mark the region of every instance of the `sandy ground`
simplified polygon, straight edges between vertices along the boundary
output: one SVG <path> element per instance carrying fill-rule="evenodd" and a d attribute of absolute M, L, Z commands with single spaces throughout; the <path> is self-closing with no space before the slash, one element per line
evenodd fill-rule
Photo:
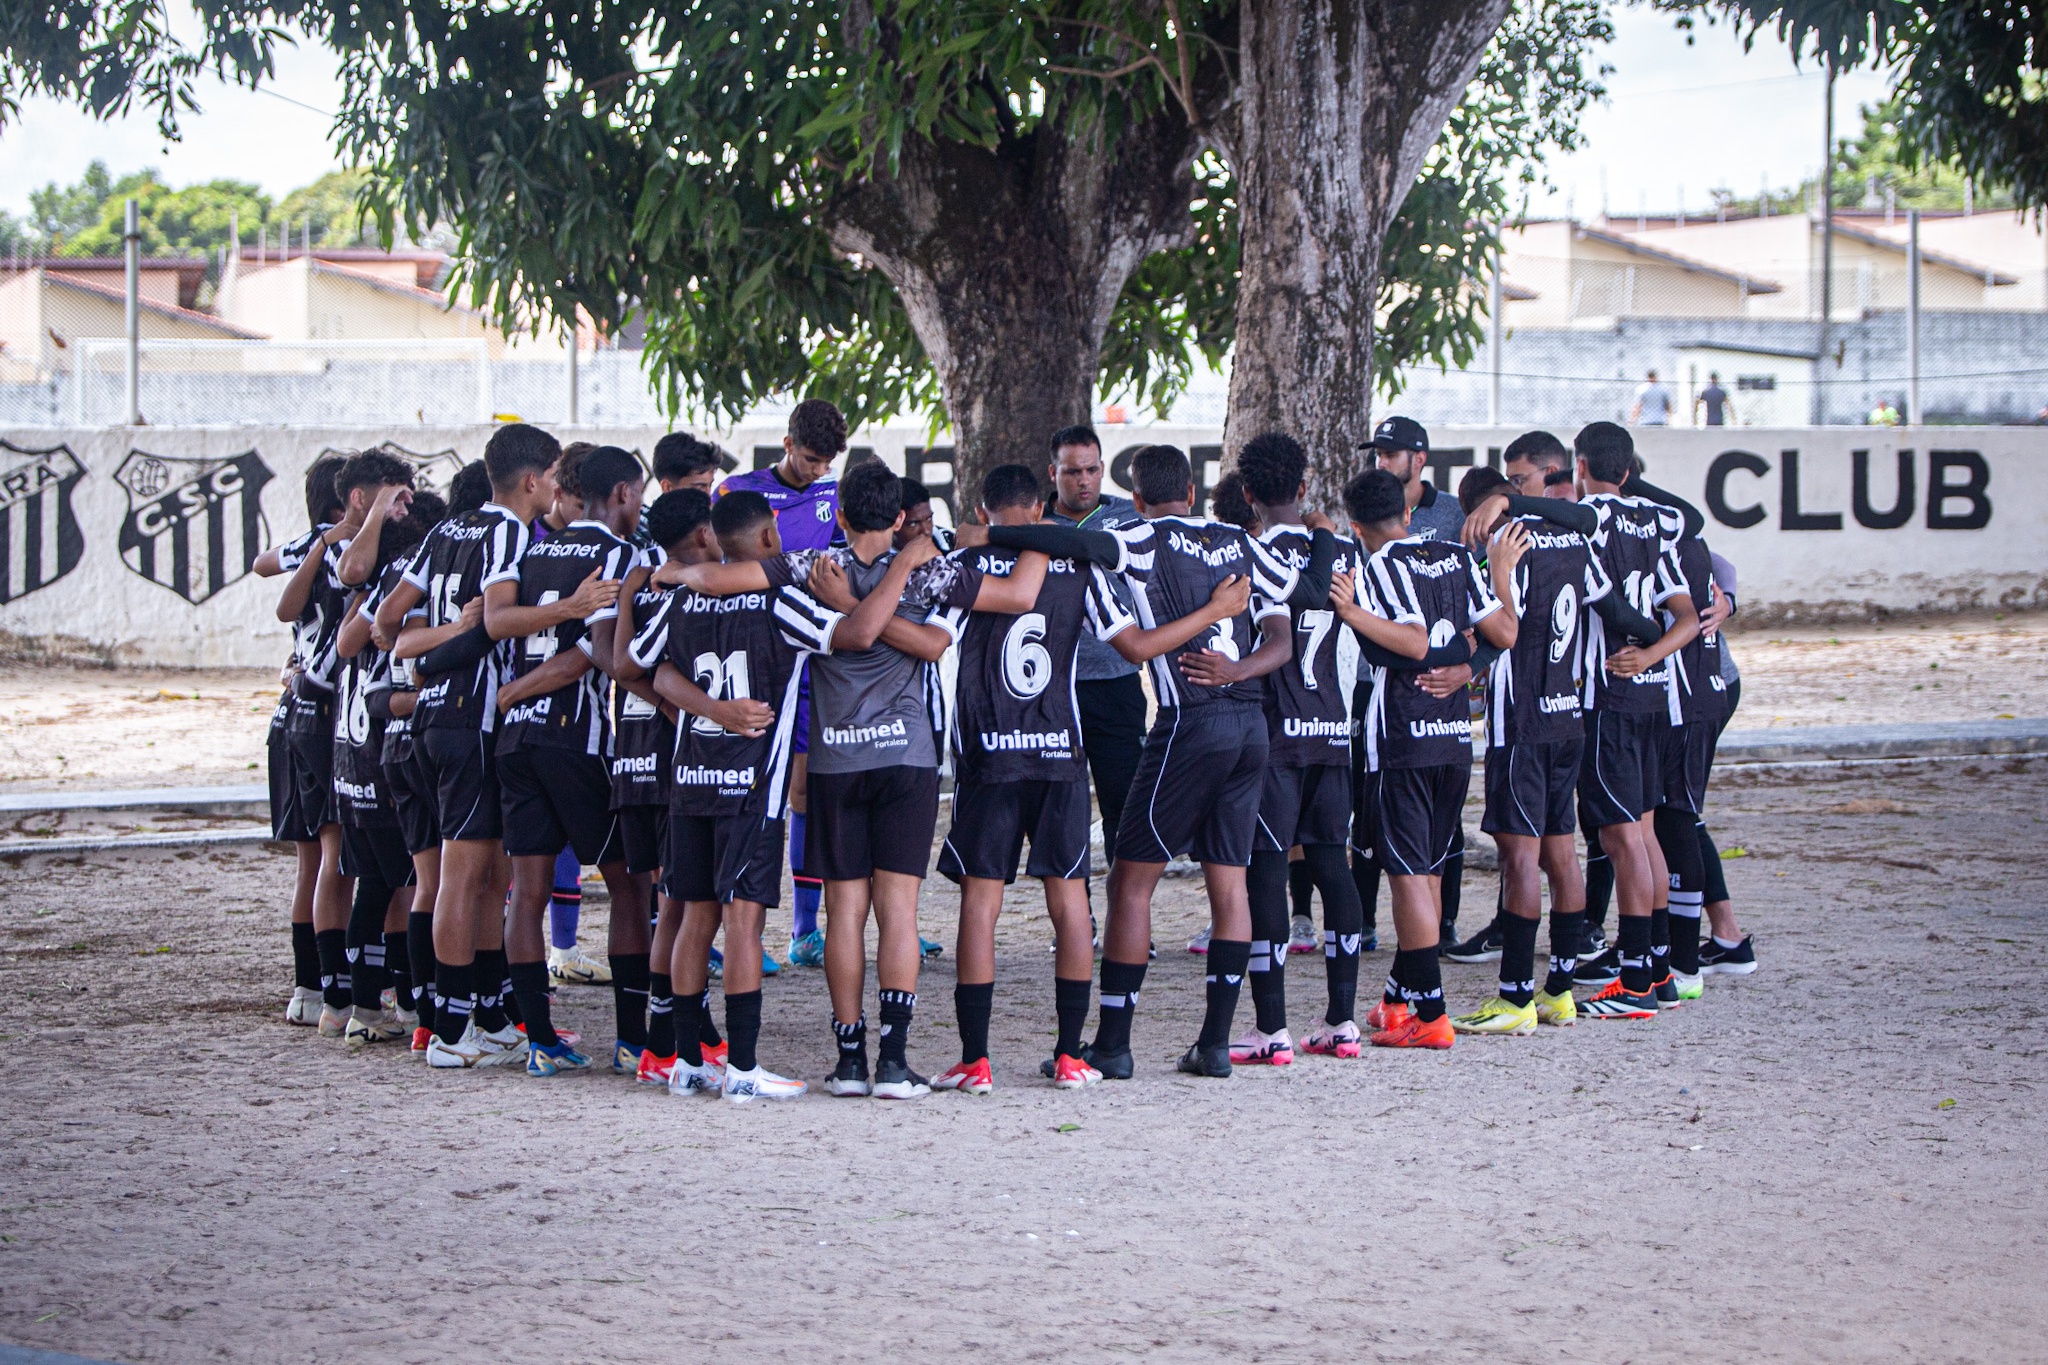
<path fill-rule="evenodd" d="M 1757 934 L 1765 968 L 1751 979 L 1710 978 L 1706 1000 L 1660 1020 L 1458 1043 L 1448 1054 L 1384 1054 L 1195 1082 L 1170 1069 L 1200 1014 L 1201 965 L 1175 947 L 1202 922 L 1197 885 L 1168 880 L 1137 1031 L 1139 1078 L 1075 1095 L 1050 1091 L 1032 1074 L 1051 1028 L 1050 963 L 1035 894 L 1021 892 L 1001 934 L 994 1097 L 733 1107 L 639 1090 L 609 1075 L 532 1081 L 513 1071 L 432 1075 L 400 1051 L 354 1055 L 283 1024 L 287 860 L 263 849 L 16 859 L 0 867 L 0 1024 L 10 1062 L 2 1153 L 14 1173 L 0 1215 L 0 1339 L 135 1361 L 669 1361 L 679 1359 L 993 1358 L 1975 1361 L 2040 1357 L 2038 1271 L 2048 1240 L 2040 995 L 2048 759 L 1748 776 L 1722 784 L 1714 810 L 1738 907 Z M 764 1061 L 815 1079 L 831 1059 L 821 975 L 793 971 L 768 985 Z M 951 959 L 927 968 L 911 1059 L 931 1072 L 952 1061 Z M 607 1038 L 609 992 L 569 990 L 559 1009 L 570 1025 Z M 1289 973 L 1298 1022 L 1321 1004 L 1321 971 L 1313 960 Z M 951 942 L 952 900 L 942 882 L 926 890 L 926 931 Z M 1488 967 L 1447 967 L 1455 1004 L 1488 993 Z M 1467 905 L 1491 902 L 1491 878 L 1473 877 Z"/>
<path fill-rule="evenodd" d="M 0 791 L 125 788 L 263 783 L 265 732 L 278 692 L 275 676 L 260 670 L 165 671 L 16 666 L 0 669 Z M 1999 716 L 2048 716 L 2048 614 L 1926 619 L 1879 626 L 1760 630 L 1732 635 L 1746 683 L 1736 728 L 1993 718 Z"/>

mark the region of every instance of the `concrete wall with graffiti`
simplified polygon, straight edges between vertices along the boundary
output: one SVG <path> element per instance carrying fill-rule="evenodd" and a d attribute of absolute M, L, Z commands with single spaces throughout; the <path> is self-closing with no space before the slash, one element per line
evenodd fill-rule
<path fill-rule="evenodd" d="M 259 553 L 305 530 L 303 472 L 319 454 L 382 445 L 418 462 L 424 484 L 443 489 L 461 463 L 480 456 L 491 427 L 386 430 L 282 428 L 0 429 L 0 633 L 14 643 L 113 662 L 178 666 L 281 666 L 289 651 L 289 630 L 273 614 L 281 580 L 259 580 L 251 570 Z M 1832 619 L 1889 611 L 2048 607 L 2048 428 L 2006 428 L 1642 430 L 1637 439 L 1656 481 L 1695 501 L 1706 514 L 1708 540 L 1740 568 L 1744 610 L 1774 619 Z M 932 486 L 952 519 L 951 450 L 909 427 L 857 432 L 852 455 L 873 455 Z M 1131 449 L 1156 440 L 1191 451 L 1205 489 L 1221 473 L 1220 433 L 1212 427 L 1107 427 L 1103 433 L 1113 482 L 1122 483 Z M 1492 462 L 1517 431 L 1461 427 L 1435 432 L 1433 478 L 1451 490 L 1464 466 Z M 780 429 L 743 429 L 718 435 L 738 464 L 758 468 L 779 456 Z M 660 429 L 558 432 L 650 453 Z"/>

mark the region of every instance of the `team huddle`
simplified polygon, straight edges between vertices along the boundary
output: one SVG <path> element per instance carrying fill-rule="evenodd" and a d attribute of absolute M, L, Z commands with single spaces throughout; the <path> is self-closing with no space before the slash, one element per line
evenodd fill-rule
<path fill-rule="evenodd" d="M 298 845 L 291 1021 L 359 1047 L 407 1040 L 433 1070 L 518 1065 L 537 1078 L 600 1066 L 675 1093 L 785 1100 L 810 1088 L 760 1062 L 766 918 L 793 886 L 788 966 L 824 968 L 836 1051 L 827 1093 L 909 1100 L 939 1089 L 988 1094 L 997 919 L 1018 872 L 1041 882 L 1054 937 L 1053 1045 L 1039 1072 L 1062 1090 L 1133 1076 L 1133 1019 L 1151 958 L 1153 894 L 1173 860 L 1199 863 L 1210 905 L 1203 1024 L 1177 1065 L 1201 1077 L 1378 1047 L 1450 1048 L 1457 1033 L 1519 1035 L 1587 1019 L 1643 1020 L 1701 997 L 1705 974 L 1753 972 L 1701 813 L 1716 742 L 1740 691 L 1719 627 L 1735 609 L 1734 569 L 1706 549 L 1696 509 L 1645 482 L 1626 429 L 1595 422 L 1566 445 L 1534 431 L 1466 475 L 1455 499 L 1424 481 L 1428 434 L 1404 417 L 1381 423 L 1336 519 L 1306 507 L 1308 456 L 1280 432 L 1249 441 L 1203 517 L 1188 456 L 1161 444 L 1131 454 L 1129 502 L 1104 493 L 1101 442 L 1086 426 L 1055 434 L 1048 469 L 993 467 L 953 531 L 933 526 L 931 493 L 871 457 L 830 473 L 848 443 L 842 414 L 812 399 L 795 407 L 779 463 L 723 478 L 718 449 L 679 432 L 656 444 L 653 499 L 637 456 L 509 424 L 440 496 L 417 488 L 412 463 L 378 450 L 317 461 L 306 477 L 310 532 L 264 557 L 295 645 L 269 742 L 274 833 Z M 948 799 L 936 870 L 960 887 L 956 1001 L 961 1061 L 928 1080 L 907 1055 L 924 957 L 916 912 Z M 1476 716 L 1486 742 L 1483 829 L 1497 841 L 1502 896 L 1491 924 L 1456 942 Z M 610 980 L 616 1019 L 608 1057 L 553 1021 L 554 988 Z M 1321 950 L 1326 1008 L 1297 1045 L 1289 1028 L 1285 960 Z M 1397 949 L 1380 999 L 1359 1019 L 1354 1001 L 1385 878 Z M 593 865 L 609 892 L 608 950 L 601 965 L 575 948 L 575 885 Z M 1440 959 L 1500 962 L 1498 992 L 1459 1015 L 1445 1001 Z M 871 1067 L 865 1000 L 871 916 L 880 1021 Z M 1535 961 L 1547 880 L 1550 923 L 1546 972 Z M 1249 980 L 1256 1019 L 1238 1033 L 1239 990 Z M 1107 873 L 1099 936 L 1090 890 Z"/>

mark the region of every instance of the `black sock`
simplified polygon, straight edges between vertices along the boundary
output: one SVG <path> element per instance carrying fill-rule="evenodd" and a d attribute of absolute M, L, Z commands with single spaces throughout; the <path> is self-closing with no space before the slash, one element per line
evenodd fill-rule
<path fill-rule="evenodd" d="M 1389 973 L 1383 986 L 1382 1005 L 1405 1005 L 1407 1001 L 1404 977 L 1405 967 L 1401 952 L 1397 949 L 1389 968 Z"/>
<path fill-rule="evenodd" d="M 1381 869 L 1374 856 L 1353 849 L 1350 863 L 1350 872 L 1360 907 L 1361 934 L 1370 937 L 1376 935 L 1376 910 L 1381 877 Z"/>
<path fill-rule="evenodd" d="M 359 876 L 356 880 L 350 916 L 346 929 L 346 948 L 351 977 L 351 992 L 369 1009 L 382 1009 L 382 992 L 391 985 L 384 950 L 383 921 L 394 891 L 378 876 Z"/>
<path fill-rule="evenodd" d="M 1604 925 L 1614 886 L 1614 869 L 1601 843 L 1599 829 L 1586 821 L 1583 808 L 1580 813 L 1580 823 L 1585 832 L 1587 851 L 1585 878 L 1587 898 L 1586 923 L 1589 932 L 1600 931 L 1604 936 Z"/>
<path fill-rule="evenodd" d="M 878 1065 L 892 1062 L 907 1065 L 907 1038 L 914 1015 L 916 996 L 915 992 L 879 990 L 879 999 L 881 1030 L 878 1047 Z"/>
<path fill-rule="evenodd" d="M 1671 970 L 1691 977 L 1699 974 L 1699 936 L 1706 886 L 1706 870 L 1701 839 L 1703 826 L 1696 814 L 1660 806 L 1655 814 L 1655 830 L 1669 870 L 1668 964 Z"/>
<path fill-rule="evenodd" d="M 988 1058 L 988 1036 L 992 1014 L 993 982 L 973 984 L 957 983 L 954 991 L 957 1026 L 961 1041 L 961 1063 L 971 1063 Z"/>
<path fill-rule="evenodd" d="M 479 1031 L 496 1033 L 502 1031 L 514 1022 L 512 1011 L 517 1001 L 511 990 L 509 966 L 503 947 L 476 951 L 474 962 L 477 1001 L 475 1015 Z"/>
<path fill-rule="evenodd" d="M 1668 962 L 1672 971 L 1695 977 L 1700 972 L 1700 936 L 1703 908 L 1697 891 L 1673 890 L 1669 910 L 1669 926 L 1670 940 Z"/>
<path fill-rule="evenodd" d="M 1057 1026 L 1056 1054 L 1079 1058 L 1082 1033 L 1093 987 L 1091 979 L 1068 979 L 1055 977 L 1055 1003 Z"/>
<path fill-rule="evenodd" d="M 346 953 L 346 931 L 339 929 L 316 931 L 314 936 L 320 967 L 319 985 L 323 995 L 323 1004 L 332 1009 L 348 1009 L 352 1003 L 350 976 Z"/>
<path fill-rule="evenodd" d="M 713 1019 L 710 1003 L 710 991 L 708 985 L 700 996 L 701 1008 L 698 1015 L 699 1026 L 698 1033 L 699 1041 L 705 1049 L 717 1049 L 724 1041 Z"/>
<path fill-rule="evenodd" d="M 1288 913 L 1288 866 L 1284 851 L 1254 850 L 1248 871 L 1247 884 L 1251 915 L 1251 936 L 1247 967 L 1255 1008 L 1255 1025 L 1260 1032 L 1271 1034 L 1286 1028 L 1285 978 L 1284 965 L 1291 937 Z"/>
<path fill-rule="evenodd" d="M 647 1016 L 650 981 L 650 957 L 647 952 L 634 954 L 613 953 L 608 956 L 612 969 L 617 1039 L 637 1049 L 644 1049 L 648 1043 Z"/>
<path fill-rule="evenodd" d="M 671 1027 L 674 1035 L 675 1051 L 678 1065 L 692 1067 L 702 1065 L 704 1056 L 701 1041 L 701 1018 L 706 1009 L 704 993 L 674 992 L 671 997 L 672 1005 Z"/>
<path fill-rule="evenodd" d="M 1532 1002 L 1534 989 L 1534 960 L 1538 921 L 1504 913 L 1499 922 L 1503 950 L 1499 973 L 1499 992 L 1502 998 L 1517 1006 L 1527 1006 Z"/>
<path fill-rule="evenodd" d="M 1289 896 L 1293 918 L 1312 918 L 1314 879 L 1309 862 L 1305 859 L 1289 863 L 1288 872 Z"/>
<path fill-rule="evenodd" d="M 399 1009 L 411 1011 L 415 1010 L 415 996 L 410 960 L 408 934 L 403 930 L 382 932 L 381 937 L 384 953 L 385 965 Z"/>
<path fill-rule="evenodd" d="M 406 935 L 415 989 L 415 999 L 421 1025 L 431 1029 L 436 1027 L 436 994 L 437 966 L 433 948 L 432 913 L 415 911 L 409 914 Z"/>
<path fill-rule="evenodd" d="M 1304 847 L 1304 866 L 1308 866 L 1323 900 L 1325 929 L 1323 943 L 1328 1001 L 1324 1022 L 1334 1026 L 1354 1018 L 1363 928 L 1363 917 L 1355 885 L 1341 845 L 1312 845 Z"/>
<path fill-rule="evenodd" d="M 1433 947 L 1425 949 L 1399 950 L 1396 955 L 1396 968 L 1406 1000 L 1418 1019 L 1427 1023 L 1442 1017 L 1445 1012 L 1441 980 L 1441 969 L 1438 948 Z"/>
<path fill-rule="evenodd" d="M 1099 1012 L 1095 1049 L 1105 1054 L 1114 1054 L 1129 1050 L 1132 1024 L 1139 993 L 1146 975 L 1148 963 L 1131 964 L 1115 962 L 1104 956 L 1100 968 Z"/>
<path fill-rule="evenodd" d="M 476 1009 L 475 970 L 473 963 L 457 964 L 438 962 L 434 984 L 437 1034 L 443 1042 L 452 1045 L 460 1040 L 473 1018 Z"/>
<path fill-rule="evenodd" d="M 513 993 L 519 1004 L 530 1045 L 544 1047 L 558 1046 L 561 1040 L 552 1024 L 550 998 L 548 992 L 548 976 L 545 961 L 526 963 L 508 963 Z"/>
<path fill-rule="evenodd" d="M 1458 834 L 1457 847 L 1446 859 L 1441 876 L 1441 909 L 1439 944 L 1439 952 L 1456 942 L 1455 930 L 1461 907 L 1465 854 L 1462 832 Z"/>
<path fill-rule="evenodd" d="M 1668 907 L 1655 907 L 1650 918 L 1651 930 L 1652 982 L 1662 981 L 1668 969 L 1668 958 L 1670 939 L 1670 921 Z"/>
<path fill-rule="evenodd" d="M 730 1036 L 727 1061 L 728 1070 L 753 1071 L 758 1065 L 757 1051 L 762 1007 L 762 991 L 758 988 L 750 992 L 728 993 L 725 997 L 727 1030 Z"/>
<path fill-rule="evenodd" d="M 866 1039 L 866 1022 L 864 1012 L 857 1020 L 849 1024 L 833 1019 L 832 1024 L 841 1063 L 856 1059 L 863 1074 L 867 1071 L 868 1063 Z"/>
<path fill-rule="evenodd" d="M 1205 990 L 1206 1001 L 1205 1018 L 1196 1044 L 1201 1047 L 1210 1048 L 1227 1045 L 1250 954 L 1250 941 L 1217 939 L 1212 937 L 1206 963 Z"/>
<path fill-rule="evenodd" d="M 658 1057 L 672 1057 L 676 1053 L 671 978 L 667 973 L 650 972 L 649 981 L 647 1048 Z"/>
<path fill-rule="evenodd" d="M 291 936 L 295 987 L 310 990 L 322 990 L 321 969 L 314 928 L 310 922 L 303 923 L 294 921 L 291 925 Z"/>
<path fill-rule="evenodd" d="M 1654 979 L 1652 975 L 1651 920 L 1650 916 L 1621 916 L 1618 920 L 1618 951 L 1621 983 L 1624 990 L 1632 994 L 1642 994 L 1650 991 Z"/>
<path fill-rule="evenodd" d="M 1553 996 L 1571 992 L 1573 983 L 1572 975 L 1577 965 L 1577 954 L 1585 935 L 1585 912 L 1552 912 L 1550 919 L 1550 954 L 1544 992 Z"/>

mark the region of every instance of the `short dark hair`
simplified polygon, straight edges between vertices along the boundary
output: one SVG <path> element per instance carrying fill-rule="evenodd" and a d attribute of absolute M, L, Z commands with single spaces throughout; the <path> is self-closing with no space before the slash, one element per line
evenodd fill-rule
<path fill-rule="evenodd" d="M 1223 477 L 1211 492 L 1211 514 L 1213 518 L 1249 530 L 1258 522 L 1258 514 L 1251 502 L 1245 478 L 1241 472 L 1235 470 Z"/>
<path fill-rule="evenodd" d="M 871 532 L 890 529 L 902 510 L 901 479 L 881 461 L 869 461 L 854 465 L 841 476 L 838 485 L 839 504 L 853 532 Z"/>
<path fill-rule="evenodd" d="M 1406 495 L 1404 485 L 1389 472 L 1381 469 L 1373 469 L 1361 473 L 1350 480 L 1344 490 L 1344 501 L 1349 519 L 1361 527 L 1376 527 L 1398 519 L 1405 509 Z"/>
<path fill-rule="evenodd" d="M 1188 500 L 1193 481 L 1192 468 L 1186 454 L 1176 447 L 1164 444 L 1144 446 L 1133 455 L 1130 466 L 1133 489 L 1145 503 L 1152 505 Z"/>
<path fill-rule="evenodd" d="M 403 519 L 384 521 L 379 536 L 375 573 L 380 573 L 393 562 L 411 552 L 424 538 L 432 524 L 415 519 L 410 513 Z"/>
<path fill-rule="evenodd" d="M 646 474 L 638 459 L 628 451 L 618 446 L 600 446 L 584 456 L 576 468 L 577 492 L 586 501 L 608 500 L 620 484 L 645 482 Z"/>
<path fill-rule="evenodd" d="M 1633 440 L 1626 429 L 1614 422 L 1600 421 L 1586 425 L 1575 437 L 1574 448 L 1577 455 L 1586 462 L 1587 471 L 1594 480 L 1621 485 L 1636 468 Z"/>
<path fill-rule="evenodd" d="M 417 471 L 412 463 L 386 451 L 372 448 L 348 457 L 335 474 L 334 487 L 337 501 L 346 504 L 354 488 L 394 485 L 413 487 Z"/>
<path fill-rule="evenodd" d="M 797 404 L 789 418 L 788 435 L 795 443 L 821 456 L 834 457 L 846 449 L 848 434 L 847 420 L 837 407 L 824 399 L 807 399 Z"/>
<path fill-rule="evenodd" d="M 1261 434 L 1246 444 L 1237 457 L 1236 468 L 1250 497 L 1267 506 L 1293 501 L 1300 489 L 1307 466 L 1306 454 L 1299 442 L 1285 433 L 1274 431 Z"/>
<path fill-rule="evenodd" d="M 672 432 L 660 438 L 654 446 L 652 466 L 656 480 L 681 480 L 710 470 L 716 472 L 723 467 L 722 452 L 714 445 L 686 432 Z"/>
<path fill-rule="evenodd" d="M 1560 468 L 1570 465 L 1571 454 L 1559 438 L 1546 430 L 1533 430 L 1515 438 L 1503 450 L 1503 462 L 1528 461 L 1541 467 Z"/>
<path fill-rule="evenodd" d="M 1469 515 L 1485 498 L 1503 488 L 1509 487 L 1508 480 L 1499 470 L 1488 466 L 1475 466 L 1464 474 L 1458 487 L 1458 498 L 1461 508 Z"/>
<path fill-rule="evenodd" d="M 980 493 L 980 505 L 992 513 L 1013 507 L 1038 504 L 1043 501 L 1044 495 L 1038 476 L 1027 466 L 1013 463 L 994 466 L 983 477 Z"/>
<path fill-rule="evenodd" d="M 647 527 L 649 536 L 664 550 L 670 550 L 713 519 L 713 505 L 709 496 L 704 490 L 691 488 L 672 491 L 659 496 L 648 510 Z"/>
<path fill-rule="evenodd" d="M 929 488 L 920 481 L 905 477 L 900 480 L 900 497 L 903 510 L 907 510 L 920 504 L 933 502 L 933 496 Z"/>
<path fill-rule="evenodd" d="M 1050 443 L 1049 456 L 1056 461 L 1060 449 L 1065 446 L 1093 446 L 1100 452 L 1101 441 L 1097 433 L 1090 425 L 1074 424 L 1062 428 L 1053 434 Z"/>
<path fill-rule="evenodd" d="M 475 460 L 466 465 L 454 475 L 450 483 L 447 508 L 448 516 L 459 516 L 476 510 L 491 500 L 492 484 L 484 460 Z"/>
<path fill-rule="evenodd" d="M 555 465 L 562 455 L 562 447 L 555 437 L 538 427 L 524 423 L 512 423 L 498 429 L 487 443 L 484 459 L 493 489 L 510 488 L 526 473 L 545 471 Z"/>
<path fill-rule="evenodd" d="M 577 477 L 583 460 L 598 448 L 596 444 L 588 441 L 574 441 L 563 446 L 554 468 L 558 488 L 573 497 L 582 498 L 582 489 Z"/>
<path fill-rule="evenodd" d="M 723 494 L 712 506 L 709 515 L 713 531 L 722 541 L 754 532 L 764 521 L 773 520 L 774 511 L 763 494 L 749 490 L 737 490 Z M 670 497 L 676 494 L 665 494 L 656 505 Z"/>
<path fill-rule="evenodd" d="M 406 520 L 419 527 L 422 535 L 450 515 L 449 503 L 446 499 L 430 490 L 418 490 L 413 495 Z"/>
<path fill-rule="evenodd" d="M 328 512 L 343 504 L 336 491 L 336 477 L 349 458 L 340 454 L 327 454 L 319 457 L 308 467 L 305 477 L 305 500 L 310 524 L 318 525 Z"/>

